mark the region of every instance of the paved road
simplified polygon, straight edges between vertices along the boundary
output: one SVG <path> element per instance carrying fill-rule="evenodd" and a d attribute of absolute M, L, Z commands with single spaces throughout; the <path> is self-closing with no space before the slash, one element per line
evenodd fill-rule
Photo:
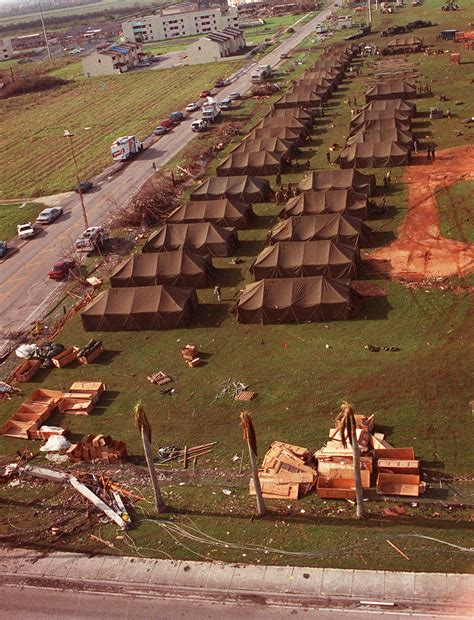
<path fill-rule="evenodd" d="M 222 602 L 200 601 L 175 598 L 148 597 L 139 595 L 129 595 L 57 590 L 14 585 L 16 586 L 0 586 L 0 615 L 7 619 L 61 620 L 65 618 L 72 620 L 88 620 L 92 618 L 122 618 L 171 620 L 190 618 L 197 620 L 219 619 L 238 620 L 245 618 L 257 620 L 277 620 L 318 618 L 332 620 L 343 620 L 384 617 L 388 620 L 401 620 L 409 617 L 426 618 L 450 618 L 461 617 L 456 614 L 432 613 L 424 613 L 420 611 L 398 611 L 389 609 L 360 607 L 356 609 L 346 609 L 315 606 L 281 605 L 271 605 L 261 602 L 244 601 L 240 602 L 230 601 Z"/>
<path fill-rule="evenodd" d="M 21 331 L 34 321 L 43 318 L 56 300 L 60 298 L 64 285 L 47 279 L 46 275 L 53 263 L 64 255 L 84 228 L 78 196 L 73 195 L 60 204 L 66 214 L 35 238 L 20 244 L 19 251 L 8 258 L 0 261 L 0 335 L 0 355 L 9 347 L 7 333 Z M 195 137 L 190 128 L 192 116 L 168 134 L 160 138 L 137 159 L 123 167 L 119 173 L 105 179 L 93 192 L 85 195 L 85 204 L 90 225 L 104 224 L 107 218 L 125 204 L 150 176 L 152 160 L 159 167 L 164 165 Z M 280 54 L 289 52 L 313 32 L 317 24 L 323 21 L 332 9 L 332 5 L 307 23 L 298 27 L 295 33 L 258 62 L 275 66 L 280 62 Z M 234 91 L 245 93 L 250 88 L 250 75 L 254 61 L 234 74 L 231 85 L 221 90 L 218 97 L 223 97 Z"/>

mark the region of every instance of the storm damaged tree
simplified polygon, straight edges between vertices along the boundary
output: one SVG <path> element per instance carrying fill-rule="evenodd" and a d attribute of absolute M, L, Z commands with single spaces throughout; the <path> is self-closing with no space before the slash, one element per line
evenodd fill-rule
<path fill-rule="evenodd" d="M 348 402 L 343 402 L 341 406 L 339 417 L 338 427 L 341 437 L 342 446 L 346 448 L 348 443 L 351 445 L 353 457 L 353 465 L 356 496 L 356 510 L 357 518 L 361 519 L 365 518 L 365 509 L 363 501 L 363 493 L 361 477 L 360 458 L 360 452 L 357 434 L 356 420 L 354 414 L 352 406 Z"/>
<path fill-rule="evenodd" d="M 240 415 L 240 425 L 242 429 L 244 438 L 247 442 L 248 447 L 254 485 L 256 496 L 257 510 L 258 516 L 264 516 L 267 512 L 262 493 L 261 486 L 258 474 L 257 461 L 257 449 L 256 436 L 252 420 L 249 412 L 243 411 Z"/>
<path fill-rule="evenodd" d="M 123 208 L 119 212 L 117 217 L 116 224 L 123 227 L 144 228 L 152 227 L 162 222 L 169 213 L 177 204 L 177 190 L 171 179 L 163 176 L 155 175 L 146 182 L 136 196 Z"/>
<path fill-rule="evenodd" d="M 155 468 L 153 460 L 151 441 L 152 434 L 149 422 L 141 403 L 141 401 L 134 406 L 134 414 L 135 424 L 141 434 L 143 445 L 145 455 L 150 475 L 155 499 L 155 507 L 158 513 L 162 513 L 166 511 L 166 505 L 162 496 Z"/>

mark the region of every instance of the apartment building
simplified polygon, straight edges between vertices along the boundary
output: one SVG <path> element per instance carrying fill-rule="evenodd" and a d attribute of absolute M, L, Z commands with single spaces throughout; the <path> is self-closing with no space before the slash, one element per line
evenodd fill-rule
<path fill-rule="evenodd" d="M 84 58 L 82 62 L 84 73 L 86 77 L 91 77 L 120 74 L 128 71 L 138 65 L 143 56 L 143 52 L 142 45 L 134 42 L 126 42 L 112 45 L 105 49 L 96 51 Z"/>
<path fill-rule="evenodd" d="M 215 62 L 219 60 L 236 54 L 245 48 L 246 44 L 244 33 L 241 29 L 233 27 L 229 27 L 221 31 L 214 31 L 199 39 L 187 47 L 186 52 L 186 64 L 198 64 Z"/>
<path fill-rule="evenodd" d="M 235 8 L 225 12 L 218 8 L 199 9 L 195 3 L 181 3 L 162 10 L 157 14 L 144 17 L 138 20 L 130 20 L 122 24 L 123 34 L 128 40 L 144 43 L 207 33 L 218 30 L 222 30 L 228 27 L 238 27 L 238 17 Z"/>

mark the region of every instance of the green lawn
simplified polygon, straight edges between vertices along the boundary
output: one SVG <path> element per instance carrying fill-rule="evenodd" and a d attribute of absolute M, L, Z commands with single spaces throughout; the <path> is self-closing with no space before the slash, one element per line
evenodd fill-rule
<path fill-rule="evenodd" d="M 0 239 L 5 240 L 11 239 L 17 235 L 17 225 L 19 224 L 26 223 L 35 219 L 44 206 L 39 203 L 20 203 L 16 204 L 10 204 L 8 205 L 0 204 Z"/>
<path fill-rule="evenodd" d="M 474 243 L 474 213 L 472 208 L 474 192 L 474 181 L 464 181 L 446 189 L 437 194 L 437 203 L 440 214 L 440 227 L 442 235 L 446 238 L 469 243 Z"/>
<path fill-rule="evenodd" d="M 160 118 L 173 110 L 182 108 L 204 88 L 212 86 L 217 77 L 229 75 L 240 67 L 241 63 L 235 61 L 157 71 L 146 71 L 133 74 L 79 80 L 47 92 L 14 97 L 0 102 L 0 148 L 10 155 L 0 171 L 0 199 L 51 194 L 62 191 L 74 184 L 70 162 L 64 156 L 63 130 L 67 128 L 75 133 L 78 164 L 85 178 L 91 177 L 111 163 L 110 144 L 120 135 L 135 134 L 142 139 L 151 133 Z M 11 131 L 12 127 L 28 127 L 28 132 Z M 65 67 L 66 72 L 75 70 L 76 64 Z M 48 156 L 44 156 L 46 147 Z"/>

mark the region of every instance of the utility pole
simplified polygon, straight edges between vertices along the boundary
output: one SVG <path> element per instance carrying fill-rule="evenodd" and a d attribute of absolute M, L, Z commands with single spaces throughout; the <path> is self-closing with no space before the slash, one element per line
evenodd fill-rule
<path fill-rule="evenodd" d="M 368 16 L 369 24 L 372 25 L 372 11 L 371 0 L 367 0 L 368 4 Z"/>
<path fill-rule="evenodd" d="M 42 26 L 45 41 L 49 60 L 52 60 L 52 58 L 48 40 L 46 31 L 45 26 L 42 8 L 40 2 L 38 2 L 38 6 L 39 8 Z"/>
<path fill-rule="evenodd" d="M 85 228 L 89 228 L 89 225 L 86 211 L 84 201 L 79 173 L 74 148 L 73 139 L 75 135 L 67 130 L 64 130 L 64 137 L 69 138 L 69 142 L 70 146 L 75 169 L 77 184 L 77 189 L 79 196 L 81 204 L 82 212 L 85 225 Z"/>

